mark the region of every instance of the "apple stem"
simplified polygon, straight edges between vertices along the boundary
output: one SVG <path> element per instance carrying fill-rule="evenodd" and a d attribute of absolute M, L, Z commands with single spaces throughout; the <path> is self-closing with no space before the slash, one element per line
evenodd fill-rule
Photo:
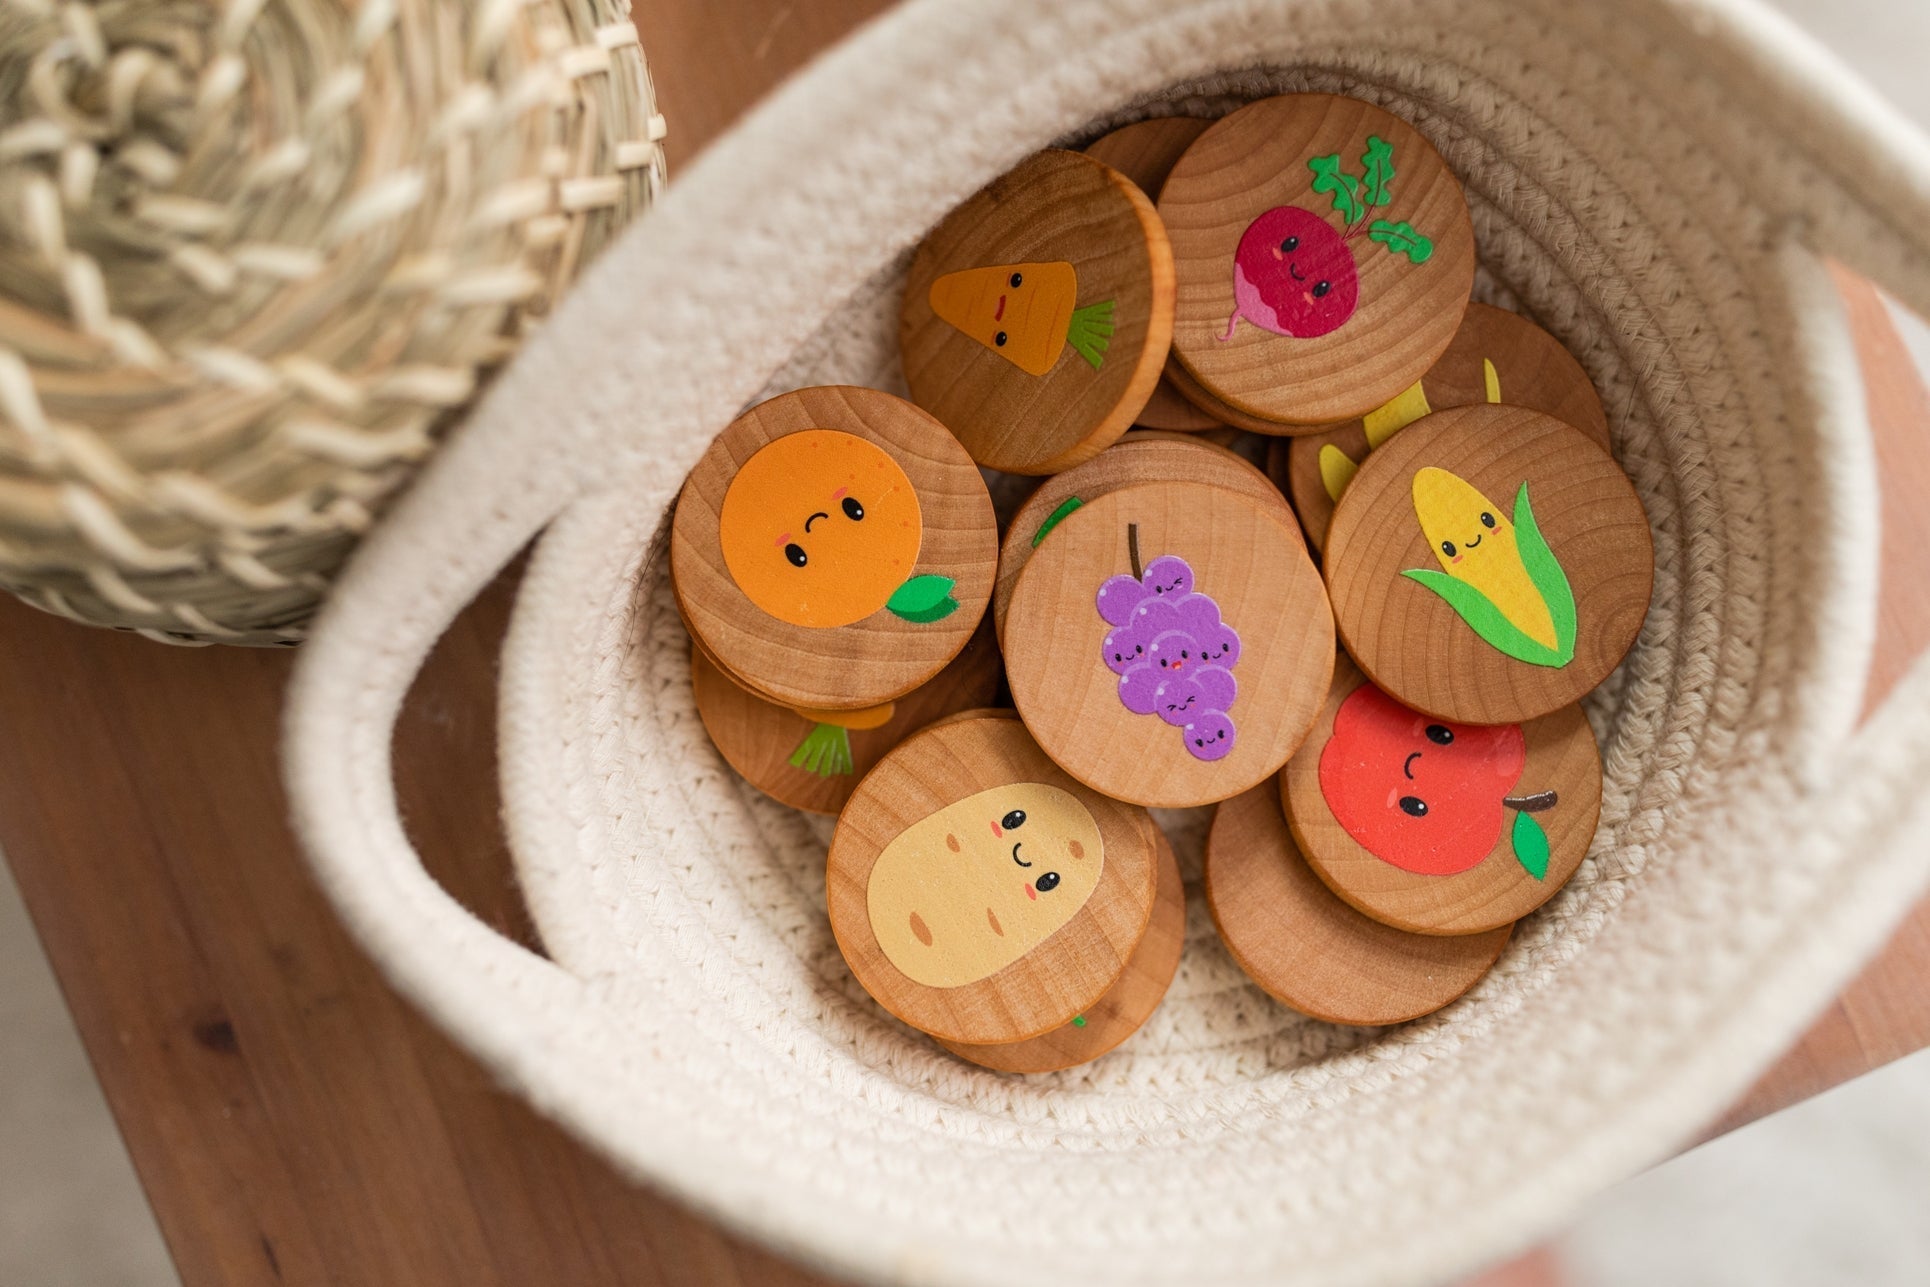
<path fill-rule="evenodd" d="M 1555 806 L 1559 798 L 1555 791 L 1549 790 L 1525 796 L 1509 796 L 1504 798 L 1503 806 L 1525 813 L 1532 813 L 1544 811 Z"/>
<path fill-rule="evenodd" d="M 1139 550 L 1136 522 L 1128 524 L 1128 545 L 1131 568 L 1133 577 L 1137 580 L 1143 580 L 1143 574 Z"/>

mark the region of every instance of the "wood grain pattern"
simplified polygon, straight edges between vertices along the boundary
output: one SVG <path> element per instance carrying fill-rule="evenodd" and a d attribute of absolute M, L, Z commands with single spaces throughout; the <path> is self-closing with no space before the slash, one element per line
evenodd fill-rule
<path fill-rule="evenodd" d="M 1580 431 L 1526 408 L 1480 405 L 1445 410 L 1409 427 L 1369 457 L 1343 496 L 1330 528 L 1325 568 L 1340 635 L 1355 662 L 1383 689 L 1403 703 L 1436 717 L 1472 724 L 1517 723 L 1575 703 L 1608 676 L 1634 642 L 1648 609 L 1653 579 L 1653 545 L 1640 499 L 1618 465 Z M 1436 592 L 1403 574 L 1413 568 L 1437 574 L 1443 565 L 1418 516 L 1412 482 L 1423 469 L 1446 470 L 1477 490 L 1503 530 L 1488 535 L 1512 536 L 1506 525 L 1519 526 L 1518 489 L 1526 483 L 1534 519 L 1571 587 L 1576 613 L 1572 661 L 1547 666 L 1516 659 L 1485 640 Z M 1471 514 L 1453 518 L 1460 552 L 1473 559 L 1471 541 L 1484 531 Z"/>
<path fill-rule="evenodd" d="M 1120 127 L 1089 144 L 1084 152 L 1120 172 L 1156 203 L 1167 176 L 1181 154 L 1213 123 L 1210 119 L 1185 116 L 1157 117 Z M 1218 428 L 1222 423 L 1187 400 L 1163 377 L 1135 421 L 1142 427 L 1181 432 L 1197 432 Z"/>
<path fill-rule="evenodd" d="M 712 741 L 732 768 L 758 789 L 790 807 L 833 816 L 841 810 L 860 779 L 906 737 L 948 714 L 986 707 L 995 700 L 1003 680 L 1003 670 L 990 622 L 985 620 L 962 652 L 931 681 L 896 700 L 889 718 L 874 728 L 851 727 L 847 734 L 852 766 L 845 772 L 819 773 L 791 763 L 795 753 L 821 722 L 793 708 L 771 702 L 739 685 L 694 645 L 692 652 L 692 685 L 697 710 Z"/>
<path fill-rule="evenodd" d="M 1279 794 L 1299 851 L 1313 871 L 1341 900 L 1377 921 L 1418 934 L 1467 935 L 1511 924 L 1538 908 L 1566 884 L 1585 858 L 1599 823 L 1603 769 L 1592 731 L 1579 707 L 1570 706 L 1522 724 L 1516 748 L 1525 749 L 1525 761 L 1502 754 L 1520 769 L 1500 781 L 1468 750 L 1487 730 L 1427 724 L 1429 717 L 1412 715 L 1394 740 L 1407 761 L 1399 766 L 1363 750 L 1362 743 L 1376 731 L 1357 723 L 1352 742 L 1333 747 L 1332 781 L 1323 780 L 1322 762 L 1335 738 L 1337 713 L 1367 680 L 1343 658 L 1337 663 L 1334 687 L 1313 731 L 1279 777 Z M 1327 788 L 1345 789 L 1344 768 L 1366 776 L 1376 800 L 1385 792 L 1384 812 L 1355 819 L 1356 828 L 1378 826 L 1371 849 L 1338 818 Z M 1548 842 L 1547 867 L 1539 877 L 1525 870 L 1510 831 L 1518 811 L 1503 802 L 1519 800 Z M 1459 870 L 1427 875 L 1409 847 L 1431 844 Z M 1488 843 L 1458 850 L 1453 830 L 1465 825 L 1484 838 L 1490 821 L 1496 832 Z M 1419 800 L 1426 811 L 1419 819 L 1400 812 L 1397 801 Z"/>
<path fill-rule="evenodd" d="M 1225 944 L 1239 966 L 1264 992 L 1298 1011 L 1328 1022 L 1372 1026 L 1401 1023 L 1436 1011 L 1467 991 L 1494 965 L 1512 933 L 1512 924 L 1466 936 L 1409 934 L 1370 918 L 1339 899 L 1311 870 L 1292 839 L 1274 783 L 1264 783 L 1219 806 L 1208 838 L 1204 874 L 1206 900 Z"/>
<path fill-rule="evenodd" d="M 1099 1002 L 1125 969 L 1149 923 L 1157 885 L 1154 826 L 1145 811 L 1104 797 L 1078 784 L 1050 761 L 1016 720 L 996 718 L 946 721 L 905 741 L 860 783 L 842 814 L 826 862 L 827 905 L 834 937 L 859 983 L 895 1017 L 937 1038 L 972 1044 L 1001 1044 L 1026 1040 L 1057 1029 Z M 874 870 L 905 831 L 961 805 L 963 813 L 944 815 L 946 855 L 936 840 L 918 855 L 920 870 L 912 933 L 937 953 L 960 950 L 943 922 L 969 927 L 972 952 L 1025 932 L 1013 912 L 979 914 L 980 905 L 990 900 L 1031 913 L 1078 882 L 1070 864 L 1097 862 L 1101 868 L 1083 903 L 1024 955 L 986 976 L 947 986 L 917 982 L 890 959 L 875 924 L 892 891 L 880 887 Z M 994 824 L 1011 809 L 1040 813 L 1035 786 L 1069 794 L 1096 825 L 1103 852 L 1075 849 L 1064 855 L 1065 829 L 1053 824 L 1041 835 L 1039 818 L 1008 833 L 1023 840 L 1036 860 L 1066 868 L 1066 886 L 1032 890 L 1039 877 Z M 1024 902 L 1005 902 L 987 883 L 1006 878 L 1024 889 Z M 956 901 L 960 906 L 934 906 L 934 900 Z"/>
<path fill-rule="evenodd" d="M 277 771 L 278 709 L 291 657 L 228 649 L 185 652 L 106 632 L 80 630 L 0 596 L 0 668 L 33 681 L 0 685 L 0 840 L 186 1287 L 251 1287 L 269 1281 L 468 1287 L 827 1284 L 635 1184 L 512 1095 L 397 996 L 345 935 L 309 878 L 287 830 Z M 496 819 L 492 741 L 495 656 L 515 576 L 508 573 L 458 621 L 411 691 L 394 749 L 406 818 L 433 874 L 485 921 L 531 941 Z M 717 130 L 828 42 L 887 5 L 881 0 L 641 0 L 636 15 L 667 116 L 673 176 Z M 1884 500 L 1881 622 L 1869 693 L 1874 704 L 1930 638 L 1930 401 L 1873 287 L 1838 269 L 1868 384 Z M 1731 1128 L 1930 1044 L 1930 903 L 1923 903 L 1803 1041 L 1714 1129 Z"/>
<path fill-rule="evenodd" d="M 1037 531 L 1058 508 L 1074 496 L 1086 503 L 1122 486 L 1165 481 L 1183 481 L 1224 488 L 1275 506 L 1290 519 L 1293 515 L 1283 496 L 1266 475 L 1237 453 L 1203 437 L 1153 431 L 1135 431 L 1090 460 L 1044 480 L 1015 513 L 1002 542 L 992 608 L 993 618 L 1001 635 L 1013 588 L 1032 552 Z"/>
<path fill-rule="evenodd" d="M 1413 408 L 1419 413 L 1490 402 L 1487 366 L 1492 365 L 1501 403 L 1539 410 L 1582 431 L 1605 450 L 1610 448 L 1609 430 L 1600 398 L 1579 362 L 1551 335 L 1518 314 L 1479 303 L 1471 303 L 1450 347 L 1420 381 L 1425 398 Z M 1335 502 L 1322 471 L 1322 454 L 1337 452 L 1356 467 L 1389 431 L 1386 423 L 1376 425 L 1372 435 L 1365 420 L 1358 418 L 1318 433 L 1274 441 L 1271 450 L 1285 454 L 1283 478 L 1310 543 L 1316 551 L 1323 549 Z"/>
<path fill-rule="evenodd" d="M 1152 393 L 1171 342 L 1173 263 L 1163 228 L 1150 200 L 1122 174 L 1079 153 L 1050 149 L 1035 155 L 967 201 L 930 233 L 913 258 L 901 310 L 899 335 L 902 364 L 913 400 L 947 424 L 979 464 L 1019 474 L 1051 474 L 1098 453 L 1128 429 Z M 1063 334 L 1074 304 L 1081 310 L 1111 301 L 1110 333 L 1096 369 Z M 950 321 L 933 306 L 949 274 L 996 268 L 1031 280 L 1007 291 L 1002 282 L 954 305 Z M 1042 336 L 1043 374 L 1023 367 L 1033 333 Z M 974 337 L 957 325 L 961 309 L 985 332 Z M 1052 268 L 1068 265 L 1076 280 L 1070 285 L 1053 279 Z"/>
<path fill-rule="evenodd" d="M 785 705 L 848 710 L 893 700 L 929 681 L 966 645 L 988 603 L 997 559 L 996 522 L 982 475 L 941 423 L 904 400 L 874 390 L 842 386 L 797 390 L 754 407 L 728 426 L 694 468 L 679 497 L 671 537 L 671 570 L 679 607 L 691 631 L 725 670 Z M 727 493 L 738 470 L 762 448 L 778 439 L 814 428 L 850 433 L 883 448 L 916 489 L 924 529 L 914 564 L 903 573 L 951 578 L 958 608 L 944 619 L 922 623 L 903 619 L 879 603 L 876 611 L 851 625 L 823 629 L 780 620 L 753 602 L 728 569 L 718 531 Z M 814 495 L 796 500 L 798 540 L 810 511 L 835 503 Z"/>
<path fill-rule="evenodd" d="M 1475 262 L 1473 230 L 1461 188 L 1435 149 L 1403 120 L 1363 102 L 1328 95 L 1295 93 L 1251 103 L 1217 122 L 1187 149 L 1167 179 L 1159 205 L 1173 249 L 1178 285 L 1173 347 L 1178 360 L 1199 385 L 1239 413 L 1283 425 L 1324 425 L 1366 414 L 1421 378 L 1452 341 L 1470 294 Z M 1370 138 L 1391 145 L 1394 175 L 1383 207 L 1362 200 L 1352 221 L 1317 183 L 1310 161 L 1330 155 L 1354 178 L 1362 178 Z M 1369 218 L 1409 224 L 1432 242 L 1432 251 L 1419 264 L 1366 238 Z M 1277 308 L 1285 300 L 1298 315 L 1280 322 L 1285 335 L 1256 322 L 1253 304 L 1236 294 L 1235 260 L 1242 247 L 1241 268 Z M 1283 207 L 1304 212 L 1271 232 L 1255 221 Z M 1292 234 L 1296 250 L 1285 257 L 1267 251 L 1279 233 Z M 1323 280 L 1333 292 L 1315 299 Z M 1357 281 L 1357 304 L 1346 308 Z"/>
<path fill-rule="evenodd" d="M 1157 894 L 1148 928 L 1119 979 L 1092 1008 L 1067 1025 L 1026 1041 L 999 1045 L 975 1045 L 941 1040 L 939 1044 L 965 1060 L 1001 1072 L 1029 1074 L 1057 1071 L 1093 1061 L 1121 1045 L 1140 1029 L 1163 999 L 1177 970 L 1186 934 L 1184 885 L 1175 855 L 1163 833 L 1155 825 L 1153 834 L 1157 858 Z"/>
<path fill-rule="evenodd" d="M 1311 728 L 1331 681 L 1335 640 L 1325 594 L 1299 536 L 1277 505 L 1200 484 L 1169 482 L 1121 488 L 1073 511 L 1032 554 L 1013 592 L 1004 638 L 1008 680 L 1020 715 L 1048 754 L 1074 777 L 1116 798 L 1157 807 L 1186 807 L 1228 798 L 1277 772 Z M 1131 574 L 1132 530 L 1145 566 L 1162 556 L 1182 557 L 1193 571 L 1194 593 L 1210 596 L 1240 642 L 1232 672 L 1239 692 L 1227 713 L 1236 729 L 1230 752 L 1218 760 L 1199 759 L 1190 751 L 1186 727 L 1169 725 L 1157 714 L 1136 714 L 1122 703 L 1120 676 L 1108 667 L 1103 646 L 1113 628 L 1098 612 L 1094 597 L 1110 577 Z"/>

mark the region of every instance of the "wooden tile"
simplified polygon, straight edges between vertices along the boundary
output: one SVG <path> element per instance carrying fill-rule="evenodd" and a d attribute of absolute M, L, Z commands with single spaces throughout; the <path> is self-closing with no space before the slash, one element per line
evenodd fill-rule
<path fill-rule="evenodd" d="M 876 1000 L 898 1018 L 940 1039 L 975 1044 L 1015 1043 L 1053 1031 L 1095 1006 L 1123 973 L 1148 926 L 1158 882 L 1154 830 L 1149 814 L 1081 786 L 1048 759 L 1017 720 L 990 717 L 946 722 L 906 740 L 860 783 L 840 817 L 827 860 L 827 900 L 833 933 L 855 977 Z"/>
<path fill-rule="evenodd" d="M 1175 856 L 1163 833 L 1155 825 L 1154 840 L 1158 856 L 1157 895 L 1148 927 L 1124 972 L 1097 1004 L 1068 1024 L 1027 1041 L 1000 1045 L 978 1045 L 941 1041 L 944 1048 L 969 1061 L 1000 1072 L 1035 1073 L 1054 1071 L 1086 1063 L 1115 1049 L 1138 1031 L 1164 998 L 1178 967 L 1185 937 L 1185 900 L 1183 883 Z"/>
<path fill-rule="evenodd" d="M 901 359 L 912 398 L 950 428 L 979 464 L 1017 474 L 1051 474 L 1096 454 L 1127 430 L 1153 392 L 1170 343 L 1173 290 L 1171 253 L 1151 201 L 1123 175 L 1081 154 L 1054 149 L 1035 155 L 961 205 L 928 236 L 911 263 L 900 319 Z"/>
<path fill-rule="evenodd" d="M 966 645 L 986 607 L 996 566 L 996 523 L 982 474 L 942 425 L 903 399 L 861 387 L 824 387 L 791 392 L 754 407 L 724 430 L 694 468 L 678 500 L 671 538 L 671 566 L 677 601 L 689 628 L 724 670 L 783 705 L 851 710 L 894 700 L 929 681 Z"/>
<path fill-rule="evenodd" d="M 914 732 L 949 714 L 986 707 L 996 700 L 1004 675 L 990 621 L 985 619 L 965 649 L 935 678 L 892 703 L 855 712 L 801 710 L 772 702 L 740 685 L 693 644 L 692 679 L 696 708 L 714 744 L 733 769 L 760 790 L 787 805 L 815 813 L 837 814 L 859 781 L 890 750 Z"/>
<path fill-rule="evenodd" d="M 1373 686 L 1342 657 L 1320 722 L 1280 776 L 1279 793 L 1299 850 L 1313 870 L 1343 901 L 1376 920 L 1419 934 L 1465 935 L 1506 926 L 1538 908 L 1564 886 L 1585 858 L 1599 821 L 1602 786 L 1601 759 L 1585 716 L 1576 705 L 1519 724 L 1477 726 L 1440 721 L 1402 706 Z"/>
<path fill-rule="evenodd" d="M 1370 412 L 1421 378 L 1450 344 L 1469 299 L 1475 263 L 1473 230 L 1461 188 L 1435 149 L 1404 121 L 1365 102 L 1323 94 L 1293 94 L 1252 102 L 1218 122 L 1189 147 L 1168 176 L 1159 204 L 1173 248 L 1178 287 L 1173 346 L 1179 361 L 1204 390 L 1240 413 L 1282 425 L 1325 425 Z"/>
<path fill-rule="evenodd" d="M 1473 935 L 1441 936 L 1408 933 L 1365 916 L 1338 898 L 1309 868 L 1289 832 L 1275 784 L 1268 781 L 1218 806 L 1206 849 L 1205 888 L 1207 902 L 1223 940 L 1237 963 L 1262 990 L 1290 1007 L 1326 1022 L 1373 1026 L 1403 1022 L 1431 1013 L 1463 994 L 1491 968 L 1513 932 L 1511 924 Z"/>
<path fill-rule="evenodd" d="M 1366 455 L 1408 424 L 1436 410 L 1490 402 L 1527 407 L 1547 414 L 1584 432 L 1606 451 L 1610 448 L 1609 429 L 1600 398 L 1579 362 L 1551 335 L 1520 315 L 1484 304 L 1471 303 L 1451 346 L 1420 381 L 1368 415 L 1311 435 L 1275 440 L 1271 451 L 1284 454 L 1283 471 L 1291 498 L 1313 549 L 1322 550 L 1335 503 Z"/>
<path fill-rule="evenodd" d="M 1156 202 L 1167 175 L 1185 149 L 1213 123 L 1208 119 L 1184 116 L 1157 117 L 1123 126 L 1092 142 L 1084 152 L 1116 169 Z M 1142 427 L 1183 432 L 1197 432 L 1217 428 L 1222 423 L 1187 400 L 1163 377 L 1135 421 Z"/>
<path fill-rule="evenodd" d="M 1210 803 L 1236 794 L 1276 772 L 1311 727 L 1330 682 L 1335 639 L 1325 595 L 1298 533 L 1279 505 L 1216 487 L 1173 481 L 1119 488 L 1071 512 L 1032 553 L 1014 588 L 1004 633 L 1008 678 L 1019 713 L 1050 756 L 1074 777 L 1105 793 L 1141 804 L 1174 807 Z"/>
<path fill-rule="evenodd" d="M 1291 511 L 1275 484 L 1256 467 L 1236 453 L 1201 436 L 1137 430 L 1092 459 L 1043 481 L 1016 513 L 1003 538 L 993 600 L 993 616 L 1001 633 L 1012 591 L 1033 549 L 1064 516 L 1073 501 L 1084 504 L 1122 486 L 1174 480 L 1225 488 L 1275 506 L 1291 520 Z"/>
<path fill-rule="evenodd" d="M 1369 457 L 1341 499 L 1330 528 L 1325 568 L 1340 635 L 1352 657 L 1377 685 L 1405 704 L 1442 719 L 1475 724 L 1517 723 L 1573 704 L 1608 676 L 1633 644 L 1647 612 L 1653 579 L 1653 551 L 1646 515 L 1632 486 L 1611 457 L 1580 431 L 1525 407 L 1479 405 L 1441 411 L 1407 428 Z"/>

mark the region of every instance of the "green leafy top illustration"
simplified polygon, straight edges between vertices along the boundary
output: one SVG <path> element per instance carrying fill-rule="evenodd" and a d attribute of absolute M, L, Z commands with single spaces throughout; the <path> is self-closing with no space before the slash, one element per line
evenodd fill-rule
<path fill-rule="evenodd" d="M 1392 200 L 1392 183 L 1396 175 L 1392 145 L 1376 135 L 1369 135 L 1361 161 L 1363 176 L 1356 176 L 1345 169 L 1338 153 L 1312 158 L 1307 163 L 1314 176 L 1312 191 L 1328 195 L 1344 223 L 1343 237 L 1350 239 L 1361 232 L 1371 210 L 1389 205 Z M 1433 243 L 1408 223 L 1377 219 L 1367 229 L 1368 238 L 1417 265 L 1426 261 L 1433 253 Z"/>

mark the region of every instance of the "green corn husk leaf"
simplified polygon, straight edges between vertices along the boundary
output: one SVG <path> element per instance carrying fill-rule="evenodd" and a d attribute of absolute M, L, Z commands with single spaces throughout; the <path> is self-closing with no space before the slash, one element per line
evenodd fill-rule
<path fill-rule="evenodd" d="M 1566 665 L 1574 656 L 1577 637 L 1577 611 L 1572 589 L 1564 572 L 1540 532 L 1529 501 L 1527 483 L 1523 482 L 1518 490 L 1514 515 L 1517 545 L 1525 570 L 1550 611 L 1557 644 L 1555 665 Z"/>
<path fill-rule="evenodd" d="M 1101 368 L 1115 327 L 1113 321 L 1115 301 L 1108 300 L 1075 309 L 1069 322 L 1067 342 L 1095 371 Z"/>
<path fill-rule="evenodd" d="M 1508 656 L 1530 664 L 1554 667 L 1564 666 L 1569 658 L 1533 640 L 1517 627 L 1478 589 L 1441 571 L 1433 569 L 1407 569 L 1400 574 L 1435 592 L 1486 642 Z"/>
<path fill-rule="evenodd" d="M 1393 222 L 1386 220 L 1375 220 L 1370 226 L 1368 236 L 1370 240 L 1385 245 L 1390 252 L 1404 255 L 1414 264 L 1421 264 L 1431 257 L 1434 244 L 1405 221 Z"/>
<path fill-rule="evenodd" d="M 953 579 L 934 575 L 921 575 L 910 578 L 893 593 L 886 605 L 887 609 L 903 619 L 918 623 L 926 623 L 940 619 L 957 609 L 958 605 L 950 593 L 956 583 Z"/>
<path fill-rule="evenodd" d="M 1342 170 L 1338 153 L 1327 156 L 1313 158 L 1308 161 L 1308 168 L 1316 175 L 1311 187 L 1314 192 L 1330 194 L 1334 209 L 1340 213 L 1344 222 L 1351 226 L 1361 219 L 1365 212 L 1360 200 L 1360 180 Z"/>
<path fill-rule="evenodd" d="M 850 774 L 855 770 L 848 729 L 831 724 L 816 724 L 787 760 L 791 766 L 825 777 Z"/>
<path fill-rule="evenodd" d="M 1393 151 L 1392 146 L 1377 136 L 1370 135 L 1367 140 L 1367 147 L 1362 157 L 1363 168 L 1365 173 L 1363 199 L 1367 207 L 1378 207 L 1388 205 L 1391 198 L 1390 187 L 1395 171 L 1392 163 Z"/>
<path fill-rule="evenodd" d="M 1550 846 L 1544 829 L 1533 815 L 1519 811 L 1512 826 L 1511 841 L 1517 861 L 1537 881 L 1545 880 L 1551 856 Z"/>
<path fill-rule="evenodd" d="M 1056 526 L 1077 509 L 1083 505 L 1083 501 L 1078 497 L 1074 496 L 1068 498 L 1055 509 L 1041 524 L 1031 539 L 1031 546 L 1036 549 Z"/>

